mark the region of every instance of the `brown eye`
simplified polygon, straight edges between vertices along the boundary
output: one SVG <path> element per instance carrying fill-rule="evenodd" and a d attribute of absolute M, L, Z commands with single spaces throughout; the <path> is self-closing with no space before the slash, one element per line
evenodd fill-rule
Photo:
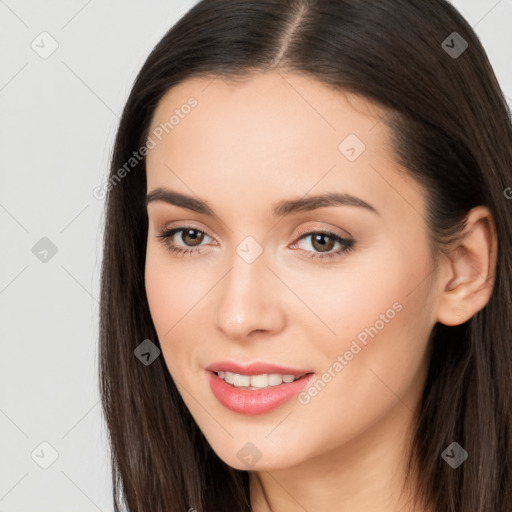
<path fill-rule="evenodd" d="M 325 233 L 318 233 L 313 235 L 312 236 L 312 246 L 320 252 L 328 252 L 333 249 L 334 245 L 335 245 L 335 241 L 333 237 Z"/>
<path fill-rule="evenodd" d="M 180 231 L 182 231 L 181 238 L 184 243 L 188 246 L 194 246 L 198 245 L 202 242 L 204 238 L 204 234 L 202 231 L 195 229 L 185 229 Z"/>
<path fill-rule="evenodd" d="M 156 236 L 158 239 L 162 240 L 171 252 L 177 255 L 182 255 L 202 252 L 203 241 L 207 238 L 211 238 L 208 234 L 201 230 L 191 227 L 179 227 L 168 230 L 165 230 Z"/>
<path fill-rule="evenodd" d="M 311 231 L 308 233 L 303 233 L 296 243 L 299 248 L 311 258 L 320 260 L 325 259 L 330 259 L 348 252 L 354 249 L 355 244 L 355 240 L 346 239 L 341 237 L 335 233 L 331 232 L 315 231 Z M 306 242 L 309 247 L 300 246 Z"/>

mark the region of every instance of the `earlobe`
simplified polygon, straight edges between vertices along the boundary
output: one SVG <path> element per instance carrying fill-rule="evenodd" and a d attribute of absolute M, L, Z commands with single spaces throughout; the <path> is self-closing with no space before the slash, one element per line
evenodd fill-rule
<path fill-rule="evenodd" d="M 497 253 L 497 239 L 495 226 L 491 213 L 486 207 L 479 206 L 468 212 L 466 226 L 458 246 L 450 252 L 447 258 L 442 264 L 447 266 L 445 273 L 448 277 L 441 282 L 442 290 L 442 295 L 439 303 L 437 319 L 440 323 L 450 326 L 459 325 L 467 321 L 486 305 L 491 296 L 494 283 Z"/>

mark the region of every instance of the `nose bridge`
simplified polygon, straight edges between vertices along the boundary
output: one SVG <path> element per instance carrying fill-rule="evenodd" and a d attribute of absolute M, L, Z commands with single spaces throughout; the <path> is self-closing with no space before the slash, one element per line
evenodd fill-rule
<path fill-rule="evenodd" d="M 262 246 L 253 237 L 248 236 L 239 243 L 231 257 L 229 263 L 231 270 L 226 277 L 222 286 L 218 300 L 216 317 L 218 328 L 224 331 L 226 335 L 235 338 L 243 338 L 254 330 L 275 330 L 280 328 L 284 318 L 275 291 L 275 284 L 271 281 L 276 279 L 267 267 L 268 261 Z"/>

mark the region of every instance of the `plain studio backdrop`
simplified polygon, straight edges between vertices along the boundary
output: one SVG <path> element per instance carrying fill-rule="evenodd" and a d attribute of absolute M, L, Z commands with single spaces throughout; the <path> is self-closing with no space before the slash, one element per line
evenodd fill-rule
<path fill-rule="evenodd" d="M 99 400 L 97 377 L 97 343 L 99 284 L 104 200 L 93 195 L 94 189 L 105 182 L 111 150 L 119 118 L 135 76 L 154 45 L 177 20 L 197 2 L 189 0 L 113 1 L 84 0 L 62 1 L 8 0 L 0 2 L 0 45 L 3 49 L 0 68 L 0 132 L 2 185 L 0 189 L 1 250 L 0 289 L 0 512 L 87 512 L 112 511 L 109 456 Z M 512 0 L 458 0 L 453 2 L 474 28 L 481 39 L 508 100 L 512 106 L 512 67 L 510 63 L 512 43 Z"/>

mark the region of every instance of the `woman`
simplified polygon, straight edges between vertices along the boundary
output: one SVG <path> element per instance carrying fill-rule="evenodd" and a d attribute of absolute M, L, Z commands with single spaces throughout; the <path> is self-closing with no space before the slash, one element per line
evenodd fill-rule
<path fill-rule="evenodd" d="M 512 132 L 508 108 L 482 46 L 468 24 L 447 1 L 400 0 L 202 0 L 159 41 L 139 73 L 125 107 L 115 143 L 107 191 L 101 303 L 100 366 L 102 400 L 111 442 L 115 507 L 136 511 L 353 511 L 508 512 L 512 510 L 511 291 L 512 280 L 510 203 L 506 192 L 512 181 Z"/>

